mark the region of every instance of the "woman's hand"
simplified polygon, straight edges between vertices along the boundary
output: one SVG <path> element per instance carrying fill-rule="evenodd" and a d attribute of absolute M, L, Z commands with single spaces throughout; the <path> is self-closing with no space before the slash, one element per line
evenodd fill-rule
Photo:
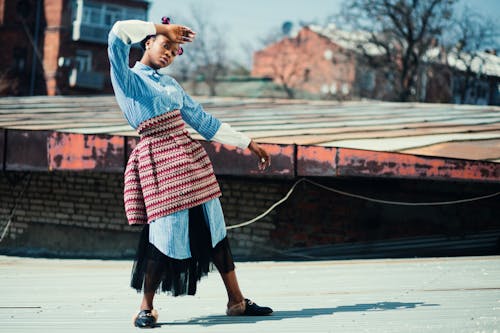
<path fill-rule="evenodd" d="M 269 155 L 268 154 L 262 147 L 252 140 L 249 145 L 248 148 L 254 153 L 258 156 L 259 160 L 258 167 L 260 171 L 264 170 L 270 166 L 271 164 L 271 160 Z"/>
<path fill-rule="evenodd" d="M 181 44 L 189 42 L 192 42 L 195 37 L 196 33 L 189 28 L 185 26 L 174 24 L 155 24 L 155 27 L 157 34 L 161 34 L 165 36 L 172 42 Z"/>

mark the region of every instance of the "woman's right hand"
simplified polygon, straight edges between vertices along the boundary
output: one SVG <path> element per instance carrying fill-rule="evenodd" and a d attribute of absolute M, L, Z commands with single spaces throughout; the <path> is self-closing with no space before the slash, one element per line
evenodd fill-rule
<path fill-rule="evenodd" d="M 155 27 L 157 34 L 161 34 L 165 36 L 172 42 L 181 44 L 193 41 L 196 35 L 197 34 L 188 27 L 180 25 L 174 24 L 155 24 Z"/>

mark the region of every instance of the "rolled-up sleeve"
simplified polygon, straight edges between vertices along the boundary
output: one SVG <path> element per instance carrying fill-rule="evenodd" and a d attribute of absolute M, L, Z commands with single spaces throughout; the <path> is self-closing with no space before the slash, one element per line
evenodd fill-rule
<path fill-rule="evenodd" d="M 212 139 L 213 141 L 238 147 L 242 149 L 246 149 L 249 145 L 252 140 L 245 134 L 235 130 L 230 125 L 226 123 L 222 123 L 219 129 L 215 134 Z"/>
<path fill-rule="evenodd" d="M 129 20 L 125 21 L 117 21 L 113 26 L 108 36 L 108 54 L 110 65 L 111 79 L 115 90 L 127 91 L 130 85 L 133 74 L 130 70 L 129 65 L 129 56 L 131 44 L 139 42 L 149 35 L 156 34 L 155 25 L 151 22 L 147 22 L 136 20 Z"/>
<path fill-rule="evenodd" d="M 154 23 L 137 20 L 126 20 L 124 21 L 118 21 L 112 26 L 111 32 L 126 44 L 130 44 L 137 43 L 141 41 L 149 35 L 155 35 L 156 31 Z"/>

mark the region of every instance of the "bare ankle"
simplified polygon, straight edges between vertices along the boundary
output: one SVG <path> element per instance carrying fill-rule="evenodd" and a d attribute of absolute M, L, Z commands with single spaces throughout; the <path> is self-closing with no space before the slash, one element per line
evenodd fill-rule
<path fill-rule="evenodd" d="M 234 305 L 238 304 L 244 301 L 244 297 L 241 295 L 242 296 L 235 297 L 231 297 L 229 298 L 227 306 L 230 307 Z"/>
<path fill-rule="evenodd" d="M 154 308 L 152 303 L 147 303 L 143 302 L 144 303 L 141 303 L 140 308 L 141 312 L 143 310 L 152 310 Z"/>

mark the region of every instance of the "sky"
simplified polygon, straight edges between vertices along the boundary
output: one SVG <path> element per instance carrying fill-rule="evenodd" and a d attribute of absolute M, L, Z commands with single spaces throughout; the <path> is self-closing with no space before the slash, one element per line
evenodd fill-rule
<path fill-rule="evenodd" d="M 259 40 L 263 39 L 274 29 L 278 29 L 286 21 L 291 21 L 296 27 L 300 21 L 307 22 L 316 21 L 320 23 L 326 22 L 327 18 L 339 11 L 343 1 L 338 0 L 209 0 L 150 0 L 149 20 L 157 22 L 165 15 L 170 16 L 175 23 L 183 23 L 176 18 L 180 19 L 189 17 L 190 6 L 202 6 L 210 19 L 217 22 L 218 26 L 227 32 L 228 43 L 238 60 L 242 62 L 248 62 L 249 58 L 244 56 L 244 45 L 251 45 L 254 49 L 261 46 Z M 495 19 L 495 13 L 500 13 L 500 0 L 460 0 L 459 7 L 466 5 L 484 15 Z"/>

